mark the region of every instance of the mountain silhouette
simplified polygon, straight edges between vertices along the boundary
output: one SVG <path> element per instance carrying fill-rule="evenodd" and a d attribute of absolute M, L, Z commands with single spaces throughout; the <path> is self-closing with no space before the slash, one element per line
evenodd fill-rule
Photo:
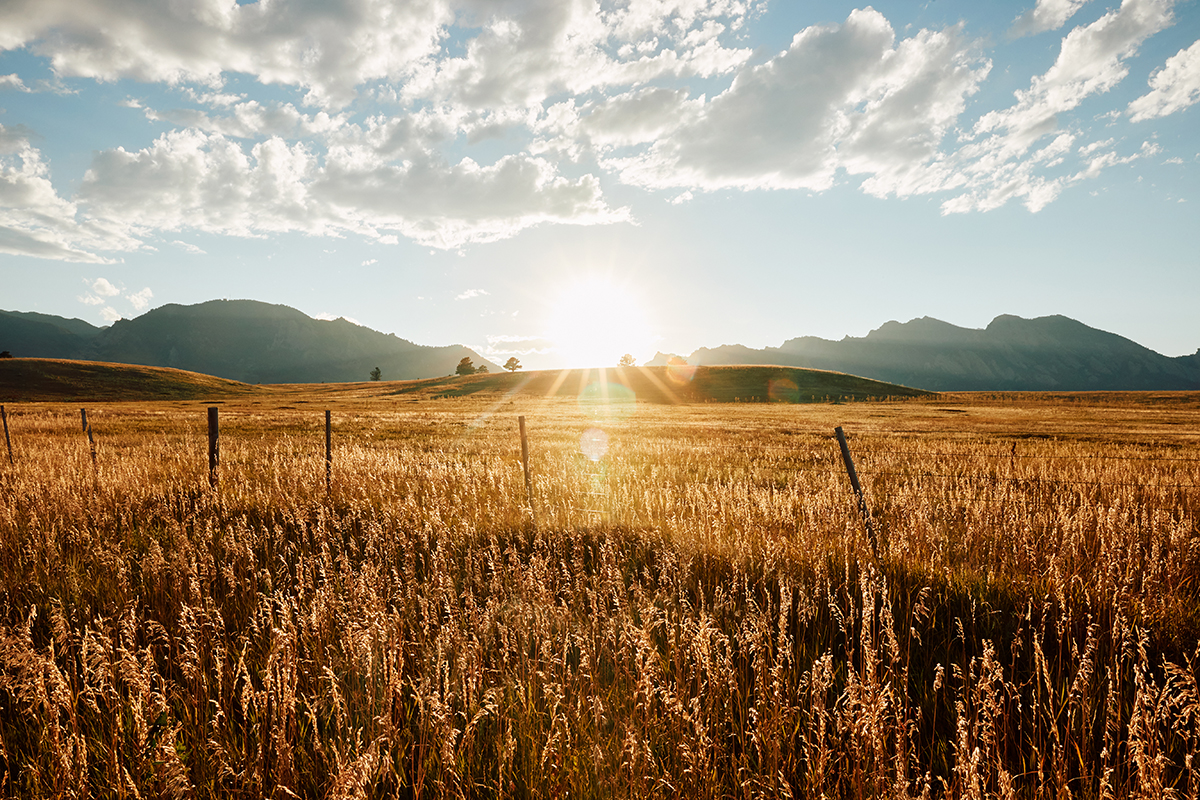
<path fill-rule="evenodd" d="M 1062 315 L 1027 319 L 1004 314 L 996 318 L 984 329 L 966 329 L 927 316 L 904 323 L 890 321 L 862 338 L 849 337 L 836 341 L 807 336 L 786 340 L 781 346 L 756 349 L 735 345 L 699 349 L 686 358 L 692 365 L 747 364 L 773 364 L 831 370 L 934 391 L 998 391 L 1179 390 L 1200 389 L 1200 349 L 1195 355 L 1169 358 L 1118 335 L 1095 329 Z M 661 353 L 647 364 L 665 364 L 668 356 Z"/>
<path fill-rule="evenodd" d="M 376 365 L 386 380 L 416 379 L 450 375 L 463 357 L 471 358 L 475 365 L 487 364 L 492 371 L 500 368 L 462 345 L 438 347 L 423 346 L 340 319 L 330 321 L 313 319 L 296 309 L 249 300 L 216 300 L 189 306 L 168 304 L 133 319 L 119 321 L 107 328 L 96 328 L 81 321 L 25 312 L 0 311 L 0 347 L 16 356 L 89 360 L 176 368 L 249 383 L 303 383 L 365 381 Z"/>

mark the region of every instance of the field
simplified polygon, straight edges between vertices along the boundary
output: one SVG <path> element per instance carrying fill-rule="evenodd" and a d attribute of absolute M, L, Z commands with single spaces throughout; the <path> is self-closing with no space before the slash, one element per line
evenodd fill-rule
<path fill-rule="evenodd" d="M 0 795 L 18 797 L 951 797 L 1200 797 L 1200 599 L 1200 395 L 957 395 L 872 402 L 648 404 L 616 392 L 572 398 L 496 393 L 458 397 L 298 387 L 222 400 L 219 486 L 209 487 L 204 402 L 91 404 L 94 460 L 75 405 L 27 403 L 7 408 L 14 463 L 0 462 Z M 879 541 L 873 549 L 832 436 L 835 425 L 846 429 Z M 531 509 L 521 466 L 517 416 L 527 418 L 532 482 Z M 323 409 L 333 416 L 333 466 L 326 484 Z"/>

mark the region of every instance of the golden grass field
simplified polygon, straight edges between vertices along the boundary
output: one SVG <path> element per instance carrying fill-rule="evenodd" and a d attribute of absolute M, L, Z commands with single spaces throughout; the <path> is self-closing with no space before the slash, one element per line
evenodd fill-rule
<path fill-rule="evenodd" d="M 375 396 L 335 386 L 294 388 L 222 401 L 219 488 L 209 489 L 204 402 L 107 403 L 88 406 L 97 452 L 93 463 L 76 404 L 7 405 L 14 463 L 0 454 L 0 795 L 15 797 L 886 797 L 1200 797 L 1200 651 L 1200 395 L 950 395 L 899 402 L 666 404 L 494 394 L 467 397 Z M 840 424 L 847 431 L 879 535 L 878 560 L 871 552 L 832 432 Z M 532 515 L 521 469 L 517 416 L 526 416 L 533 480 Z M 334 465 L 326 490 L 323 409 L 333 409 Z"/>

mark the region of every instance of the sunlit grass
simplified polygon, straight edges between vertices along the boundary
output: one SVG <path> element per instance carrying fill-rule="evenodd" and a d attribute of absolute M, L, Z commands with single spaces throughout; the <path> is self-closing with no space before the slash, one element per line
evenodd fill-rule
<path fill-rule="evenodd" d="M 1200 785 L 1191 761 L 1197 753 L 1198 501 L 1197 403 L 1055 402 L 957 398 L 893 404 L 618 406 L 517 397 L 335 403 L 333 482 L 326 489 L 322 405 L 222 404 L 219 490 L 209 490 L 203 405 L 184 403 L 98 406 L 88 410 L 99 448 L 94 468 L 73 406 L 9 406 L 16 464 L 0 460 L 0 790 L 10 796 L 545 796 L 1065 797 L 1195 797 Z M 870 553 L 831 430 L 846 427 L 881 535 L 878 561 Z M 516 416 L 528 424 L 535 508 L 526 502 Z M 583 446 L 587 430 L 605 432 L 604 455 Z"/>

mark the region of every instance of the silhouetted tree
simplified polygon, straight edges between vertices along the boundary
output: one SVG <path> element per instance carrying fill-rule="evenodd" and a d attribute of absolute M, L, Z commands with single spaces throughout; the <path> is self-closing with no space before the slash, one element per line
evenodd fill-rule
<path fill-rule="evenodd" d="M 474 374 L 476 370 L 469 357 L 463 357 L 460 361 L 455 371 L 456 375 L 469 375 Z"/>
<path fill-rule="evenodd" d="M 373 381 L 380 381 L 382 376 L 381 370 L 377 365 L 370 373 L 370 379 Z"/>
<path fill-rule="evenodd" d="M 4 351 L 0 351 L 0 358 L 14 358 L 10 351 L 6 350 L 2 350 Z"/>
<path fill-rule="evenodd" d="M 519 361 L 516 357 L 510 357 L 503 366 L 503 368 L 511 372 L 517 371 L 521 369 L 521 365 Z"/>
<path fill-rule="evenodd" d="M 631 354 L 625 353 L 620 359 L 618 365 L 620 367 L 633 367 L 636 363 L 634 358 Z"/>

